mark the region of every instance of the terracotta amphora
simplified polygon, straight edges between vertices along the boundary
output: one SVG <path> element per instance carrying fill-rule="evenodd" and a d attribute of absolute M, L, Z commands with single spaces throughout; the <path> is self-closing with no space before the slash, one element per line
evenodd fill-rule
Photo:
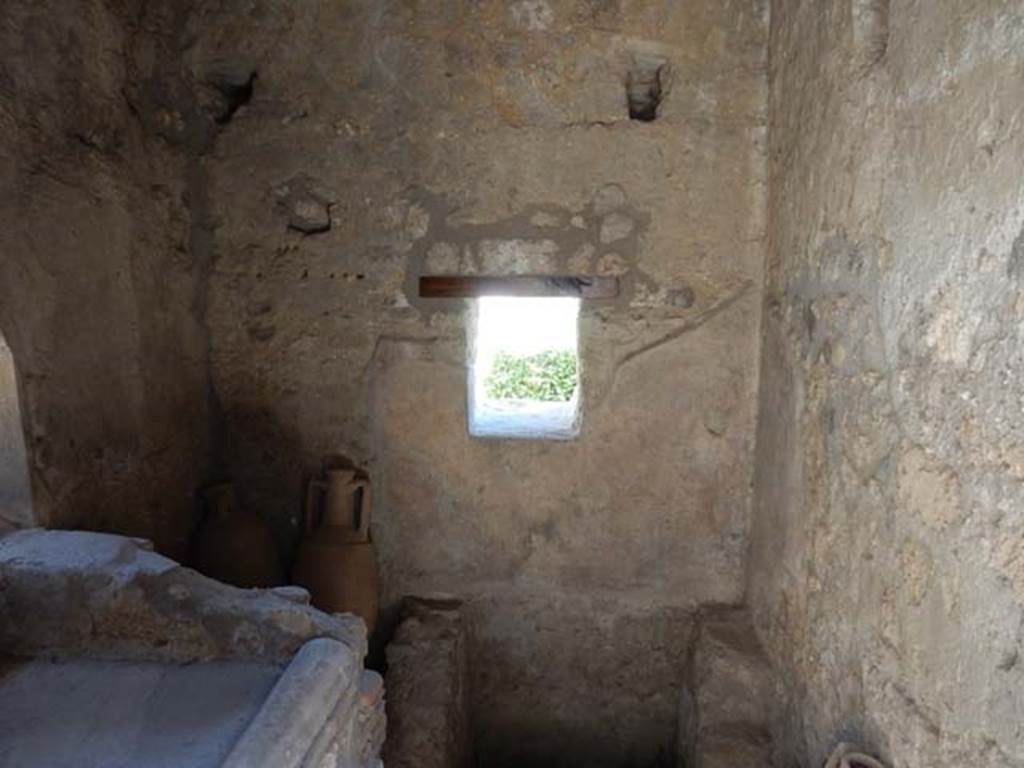
<path fill-rule="evenodd" d="M 257 514 L 239 508 L 234 484 L 226 483 L 206 489 L 203 494 L 207 504 L 207 515 L 199 532 L 196 550 L 196 567 L 201 573 L 229 584 L 245 588 L 262 588 L 279 586 L 284 583 L 283 570 L 278 547 L 268 524 Z"/>
<path fill-rule="evenodd" d="M 333 469 L 325 471 L 326 481 L 314 480 L 308 485 L 306 503 L 306 534 L 300 546 L 292 580 L 310 592 L 313 605 L 328 613 L 354 613 L 362 618 L 371 633 L 376 625 L 379 601 L 379 584 L 376 551 L 370 537 L 371 495 L 369 481 L 357 478 L 354 470 Z"/>

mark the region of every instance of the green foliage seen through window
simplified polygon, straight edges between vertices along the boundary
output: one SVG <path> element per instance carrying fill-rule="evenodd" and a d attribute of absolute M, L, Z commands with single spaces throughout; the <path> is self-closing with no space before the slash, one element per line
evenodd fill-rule
<path fill-rule="evenodd" d="M 573 352 L 565 350 L 543 352 L 527 356 L 514 356 L 502 351 L 497 353 L 491 370 L 484 382 L 487 397 L 498 400 L 519 399 L 541 401 L 568 401 L 573 397 L 577 383 L 577 359 Z"/>

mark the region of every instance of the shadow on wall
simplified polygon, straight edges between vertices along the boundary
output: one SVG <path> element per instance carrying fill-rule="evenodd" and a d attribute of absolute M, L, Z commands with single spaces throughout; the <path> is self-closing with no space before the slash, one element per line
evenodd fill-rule
<path fill-rule="evenodd" d="M 22 528 L 34 525 L 33 509 L 27 459 L 18 393 L 17 380 L 13 356 L 2 335 L 0 335 L 0 534 L 10 528 Z"/>
<path fill-rule="evenodd" d="M 224 411 L 224 454 L 230 457 L 222 471 L 238 486 L 240 505 L 264 517 L 272 529 L 284 561 L 290 565 L 302 533 L 300 523 L 306 483 L 314 474 L 310 469 L 319 462 L 315 454 L 303 452 L 300 439 L 293 426 L 277 416 L 271 408 L 238 404 Z"/>

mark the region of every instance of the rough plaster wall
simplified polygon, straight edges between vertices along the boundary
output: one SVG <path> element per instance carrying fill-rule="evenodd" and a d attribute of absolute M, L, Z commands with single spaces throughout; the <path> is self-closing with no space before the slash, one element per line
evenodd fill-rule
<path fill-rule="evenodd" d="M 769 254 L 749 597 L 783 682 L 777 726 L 785 757 L 818 766 L 839 737 L 865 742 L 897 766 L 1024 766 L 1024 665 L 1020 658 L 1024 616 L 1021 537 L 1024 532 L 1024 284 L 1024 91 L 1024 6 L 993 0 L 894 0 L 888 9 L 880 2 L 777 0 L 772 7 Z"/>
<path fill-rule="evenodd" d="M 15 356 L 38 521 L 56 527 L 87 527 L 152 537 L 162 549 L 180 556 L 191 521 L 192 496 L 206 458 L 206 362 L 202 328 L 195 314 L 198 286 L 194 254 L 189 251 L 191 223 L 183 200 L 185 165 L 152 127 L 172 119 L 171 113 L 159 114 L 140 98 L 140 87 L 169 55 L 168 43 L 177 14 L 172 5 L 96 0 L 71 3 L 10 0 L 4 3 L 0 39 L 0 328 Z"/>
<path fill-rule="evenodd" d="M 467 599 L 478 746 L 492 764 L 525 756 L 540 764 L 586 756 L 593 764 L 646 763 L 672 744 L 678 679 L 694 605 L 737 601 L 741 594 L 751 480 L 763 234 L 766 8 L 756 0 L 670 4 L 635 0 L 488 0 L 471 4 L 368 2 L 209 4 L 190 22 L 197 42 L 187 55 L 197 71 L 220 61 L 256 74 L 253 99 L 227 125 L 208 164 L 217 243 L 210 304 L 213 376 L 226 423 L 224 454 L 248 504 L 275 521 L 283 540 L 294 540 L 303 484 L 326 455 L 341 453 L 370 468 L 378 492 L 375 522 L 388 606 L 404 593 L 446 589 Z M 582 436 L 568 443 L 471 440 L 465 426 L 466 305 L 419 301 L 413 287 L 421 272 L 504 273 L 511 271 L 618 273 L 625 289 L 619 302 L 584 307 L 581 322 L 584 392 Z M 652 58 L 671 62 L 670 92 L 656 122 L 629 121 L 625 86 L 631 66 Z"/>
<path fill-rule="evenodd" d="M 8 528 L 30 526 L 34 520 L 32 506 L 31 489 L 26 458 L 23 427 L 13 358 L 4 340 L 0 336 L 0 533 Z"/>

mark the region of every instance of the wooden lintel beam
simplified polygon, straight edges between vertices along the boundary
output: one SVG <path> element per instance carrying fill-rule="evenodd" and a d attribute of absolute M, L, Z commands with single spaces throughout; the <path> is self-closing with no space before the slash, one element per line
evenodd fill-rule
<path fill-rule="evenodd" d="M 485 296 L 531 297 L 577 297 L 583 299 L 613 299 L 619 295 L 618 277 L 579 275 L 564 275 L 532 276 L 426 276 L 419 278 L 419 297 L 439 299 L 474 298 Z"/>

